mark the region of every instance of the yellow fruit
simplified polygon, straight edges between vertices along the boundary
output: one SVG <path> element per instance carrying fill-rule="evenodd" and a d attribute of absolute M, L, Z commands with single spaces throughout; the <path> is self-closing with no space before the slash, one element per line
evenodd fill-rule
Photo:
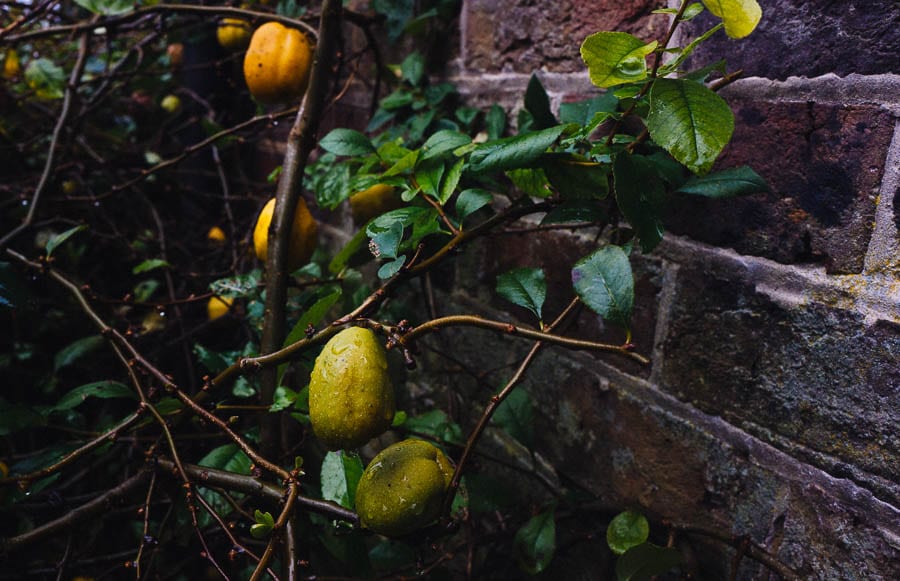
<path fill-rule="evenodd" d="M 246 20 L 234 18 L 223 18 L 218 25 L 216 34 L 218 42 L 224 49 L 234 52 L 240 51 L 246 48 L 250 42 L 252 29 L 250 23 Z"/>
<path fill-rule="evenodd" d="M 164 110 L 170 113 L 174 113 L 179 110 L 181 106 L 181 102 L 179 98 L 175 95 L 169 94 L 162 99 L 160 103 L 160 107 Z"/>
<path fill-rule="evenodd" d="M 61 185 L 62 192 L 67 195 L 71 195 L 75 193 L 78 189 L 78 184 L 73 180 L 64 180 Z"/>
<path fill-rule="evenodd" d="M 350 196 L 349 201 L 353 218 L 357 224 L 362 224 L 388 211 L 396 209 L 403 205 L 402 200 L 393 187 L 386 184 L 377 184 Z"/>
<path fill-rule="evenodd" d="M 7 49 L 3 65 L 3 78 L 10 79 L 17 77 L 21 71 L 21 67 L 19 57 L 15 49 L 11 48 Z"/>
<path fill-rule="evenodd" d="M 7 477 L 9 473 L 9 469 L 6 463 L 2 461 L 0 461 L 0 478 L 5 478 Z"/>
<path fill-rule="evenodd" d="M 446 456 L 432 444 L 420 440 L 408 439 L 389 446 L 375 456 L 361 476 L 356 493 L 356 509 L 363 527 L 387 536 L 402 536 L 413 532 L 432 522 L 439 516 L 444 497 L 451 481 L 453 470 Z"/>
<path fill-rule="evenodd" d="M 359 327 L 350 327 L 340 332 L 329 340 L 316 360 L 310 379 L 309 390 L 309 407 L 311 424 L 317 437 L 330 449 L 350 449 L 358 447 L 387 430 L 390 426 L 395 412 L 394 392 L 390 380 L 386 355 L 384 348 L 370 329 Z"/>
<path fill-rule="evenodd" d="M 212 242 L 218 244 L 224 243 L 226 240 L 226 235 L 224 231 L 218 226 L 214 226 L 208 231 L 207 235 L 207 239 Z"/>
<path fill-rule="evenodd" d="M 318 227 L 304 200 L 300 198 L 294 216 L 289 244 L 287 267 L 288 271 L 294 271 L 308 261 L 316 245 Z M 253 235 L 254 247 L 257 257 L 265 263 L 267 257 L 268 232 L 274 211 L 275 203 L 275 198 L 271 198 L 263 208 L 257 221 Z"/>
<path fill-rule="evenodd" d="M 296 29 L 288 28 L 277 22 L 268 22 L 259 27 L 253 34 L 245 56 L 243 66 L 245 79 L 250 92 L 257 101 L 266 104 L 283 103 L 298 100 L 306 90 L 313 55 L 313 51 L 309 41 L 304 33 Z"/>
<path fill-rule="evenodd" d="M 219 318 L 227 314 L 230 308 L 233 303 L 233 299 L 225 297 L 213 296 L 208 300 L 207 307 L 208 319 L 211 321 Z"/>

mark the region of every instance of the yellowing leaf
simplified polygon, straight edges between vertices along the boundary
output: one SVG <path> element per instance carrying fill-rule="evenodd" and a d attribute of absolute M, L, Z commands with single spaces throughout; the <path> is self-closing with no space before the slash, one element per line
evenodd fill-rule
<path fill-rule="evenodd" d="M 761 19 L 762 11 L 756 0 L 702 0 L 704 4 L 711 13 L 723 20 L 726 33 L 731 38 L 742 38 L 748 36 L 756 27 Z"/>

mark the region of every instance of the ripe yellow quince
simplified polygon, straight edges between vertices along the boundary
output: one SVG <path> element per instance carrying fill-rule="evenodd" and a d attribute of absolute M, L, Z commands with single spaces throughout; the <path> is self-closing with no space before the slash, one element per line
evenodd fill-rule
<path fill-rule="evenodd" d="M 309 407 L 311 424 L 317 437 L 330 449 L 350 449 L 358 447 L 387 430 L 390 426 L 395 412 L 394 390 L 388 372 L 386 352 L 372 330 L 360 327 L 350 327 L 340 332 L 329 340 L 316 360 L 311 375 L 309 387 Z"/>
<path fill-rule="evenodd" d="M 363 527 L 387 536 L 402 536 L 413 532 L 432 522 L 439 516 L 444 496 L 452 479 L 453 469 L 443 452 L 433 445 L 422 440 L 408 439 L 389 446 L 374 457 L 361 476 L 356 493 L 356 509 Z"/>
<path fill-rule="evenodd" d="M 208 320 L 212 321 L 221 317 L 228 313 L 233 303 L 233 298 L 214 296 L 207 301 L 207 308 Z"/>
<path fill-rule="evenodd" d="M 227 238 L 225 233 L 221 228 L 217 226 L 213 226 L 207 233 L 207 239 L 211 242 L 218 245 L 224 243 Z"/>
<path fill-rule="evenodd" d="M 304 33 L 276 22 L 268 22 L 259 27 L 253 34 L 244 59 L 243 68 L 246 83 L 255 100 L 265 104 L 283 103 L 298 100 L 304 93 L 307 86 L 313 55 L 312 46 Z"/>
<path fill-rule="evenodd" d="M 317 237 L 318 225 L 309 210 L 305 201 L 301 198 L 298 202 L 293 219 L 289 245 L 287 267 L 289 271 L 293 271 L 308 262 L 315 248 Z M 255 253 L 260 260 L 265 262 L 267 258 L 268 232 L 275 208 L 275 198 L 271 198 L 262 209 L 254 229 L 253 238 Z"/>
<path fill-rule="evenodd" d="M 395 188 L 386 184 L 376 184 L 366 189 L 352 194 L 349 199 L 353 220 L 358 224 L 363 224 L 376 217 L 388 211 L 401 207 L 403 203 Z"/>
<path fill-rule="evenodd" d="M 252 29 L 250 23 L 246 20 L 235 18 L 224 18 L 218 23 L 216 34 L 219 45 L 226 50 L 232 52 L 236 52 L 246 49 L 250 42 Z"/>

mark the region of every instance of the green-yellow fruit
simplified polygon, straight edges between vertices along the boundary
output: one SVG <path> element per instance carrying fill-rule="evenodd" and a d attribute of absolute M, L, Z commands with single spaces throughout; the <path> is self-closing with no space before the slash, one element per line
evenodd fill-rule
<path fill-rule="evenodd" d="M 372 330 L 360 327 L 350 327 L 340 332 L 329 340 L 316 360 L 310 379 L 309 390 L 309 407 L 311 424 L 317 437 L 330 449 L 350 449 L 358 447 L 387 430 L 390 426 L 395 412 L 394 392 L 390 380 L 385 350 Z"/>
<path fill-rule="evenodd" d="M 366 468 L 359 482 L 356 494 L 356 509 L 362 526 L 380 534 L 394 537 L 409 534 L 429 524 L 439 516 L 444 497 L 451 481 L 453 470 L 446 456 L 436 447 L 425 441 L 409 439 L 392 445 L 380 452 Z"/>
<path fill-rule="evenodd" d="M 223 48 L 229 51 L 235 52 L 243 50 L 249 45 L 252 33 L 252 29 L 249 22 L 243 19 L 231 18 L 223 18 L 217 27 L 217 41 Z"/>
<path fill-rule="evenodd" d="M 169 113 L 174 113 L 180 109 L 181 105 L 180 98 L 173 94 L 169 94 L 162 99 L 160 103 L 160 107 L 164 110 Z"/>
<path fill-rule="evenodd" d="M 377 184 L 351 195 L 349 201 L 353 218 L 357 224 L 362 224 L 388 211 L 396 209 L 403 205 L 401 198 L 396 192 L 394 187 L 386 184 Z"/>

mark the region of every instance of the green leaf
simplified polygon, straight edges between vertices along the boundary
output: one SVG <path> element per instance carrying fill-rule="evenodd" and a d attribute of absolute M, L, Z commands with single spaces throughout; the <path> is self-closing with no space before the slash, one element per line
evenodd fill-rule
<path fill-rule="evenodd" d="M 421 149 L 422 153 L 421 158 L 422 161 L 437 157 L 445 153 L 466 145 L 471 143 L 471 139 L 466 135 L 456 131 L 448 130 L 442 130 L 433 134 L 424 144 Z"/>
<path fill-rule="evenodd" d="M 502 137 L 503 133 L 505 132 L 507 120 L 505 110 L 500 106 L 494 103 L 486 115 L 485 120 L 486 129 L 490 140 L 496 140 Z"/>
<path fill-rule="evenodd" d="M 653 577 L 667 572 L 681 563 L 681 556 L 677 549 L 660 547 L 649 543 L 643 543 L 626 551 L 616 562 L 616 581 L 647 581 Z"/>
<path fill-rule="evenodd" d="M 365 246 L 368 237 L 365 227 L 356 232 L 352 238 L 334 257 L 328 265 L 329 272 L 334 275 L 339 274 L 348 264 L 351 259 Z"/>
<path fill-rule="evenodd" d="M 19 430 L 29 427 L 42 424 L 45 420 L 43 416 L 29 407 L 16 403 L 7 402 L 6 400 L 0 399 L 0 436 L 6 436 Z"/>
<path fill-rule="evenodd" d="M 703 0 L 703 3 L 712 14 L 721 18 L 725 26 L 726 35 L 732 38 L 743 38 L 749 35 L 756 27 L 761 19 L 762 11 L 756 0 Z"/>
<path fill-rule="evenodd" d="M 56 371 L 71 364 L 79 358 L 93 351 L 98 348 L 105 342 L 101 335 L 93 335 L 76 340 L 58 352 L 54 358 L 54 370 Z"/>
<path fill-rule="evenodd" d="M 457 198 L 455 206 L 457 218 L 462 222 L 467 217 L 485 206 L 489 205 L 493 199 L 493 195 L 486 190 L 480 189 L 466 189 L 461 192 Z"/>
<path fill-rule="evenodd" d="M 618 106 L 619 101 L 611 92 L 607 92 L 590 99 L 578 102 L 562 103 L 559 110 L 561 123 L 575 123 L 579 125 L 587 125 L 597 123 L 597 113 L 611 114 L 615 112 Z M 604 121 L 606 116 L 601 117 Z"/>
<path fill-rule="evenodd" d="M 750 168 L 746 166 L 729 169 L 699 177 L 692 177 L 677 190 L 678 192 L 712 198 L 725 198 L 769 191 L 766 181 Z"/>
<path fill-rule="evenodd" d="M 524 102 L 525 109 L 531 113 L 533 120 L 535 129 L 545 129 L 557 125 L 558 123 L 551 110 L 548 96 L 537 74 L 533 73 L 529 81 L 526 91 Z"/>
<path fill-rule="evenodd" d="M 384 172 L 383 176 L 388 177 L 401 174 L 414 167 L 418 162 L 420 150 L 413 150 L 404 156 L 394 164 L 394 165 Z"/>
<path fill-rule="evenodd" d="M 347 164 L 339 163 L 332 167 L 319 178 L 317 182 L 316 192 L 316 200 L 318 205 L 324 208 L 333 209 L 350 196 L 352 192 L 351 187 L 350 168 Z"/>
<path fill-rule="evenodd" d="M 75 0 L 75 3 L 93 13 L 105 15 L 116 15 L 131 12 L 135 6 L 134 0 Z"/>
<path fill-rule="evenodd" d="M 606 212 L 599 202 L 595 201 L 577 201 L 566 202 L 554 208 L 549 212 L 545 216 L 541 221 L 541 225 L 550 224 L 557 224 L 573 222 L 595 222 L 600 223 L 606 219 Z"/>
<path fill-rule="evenodd" d="M 608 546 L 617 555 L 621 555 L 631 548 L 646 542 L 649 536 L 649 523 L 644 515 L 635 512 L 625 511 L 614 517 L 607 528 L 606 537 Z"/>
<path fill-rule="evenodd" d="M 45 250 L 47 257 L 50 257 L 55 249 L 69 238 L 75 234 L 88 228 L 86 225 L 80 225 L 53 236 L 46 242 Z"/>
<path fill-rule="evenodd" d="M 460 158 L 453 164 L 447 172 L 440 188 L 439 200 L 442 206 L 445 204 L 455 192 L 465 168 L 465 160 Z"/>
<path fill-rule="evenodd" d="M 100 399 L 123 398 L 128 398 L 135 399 L 134 393 L 126 386 L 118 382 L 110 381 L 100 381 L 80 386 L 73 389 L 62 396 L 62 397 L 51 410 L 59 412 L 73 409 L 90 397 L 95 397 Z"/>
<path fill-rule="evenodd" d="M 457 423 L 453 422 L 443 410 L 436 409 L 413 417 L 408 417 L 403 426 L 404 429 L 411 433 L 424 435 L 433 437 L 443 442 L 460 445 L 464 442 L 462 429 Z"/>
<path fill-rule="evenodd" d="M 368 137 L 361 133 L 355 130 L 343 128 L 339 128 L 331 131 L 320 140 L 319 145 L 322 149 L 337 155 L 348 156 L 361 156 L 375 153 L 375 149 Z"/>
<path fill-rule="evenodd" d="M 356 489 L 360 478 L 363 472 L 363 465 L 358 455 L 347 455 L 344 451 L 329 451 L 323 461 L 321 471 L 321 493 L 324 500 L 332 501 L 350 509 L 354 508 Z"/>
<path fill-rule="evenodd" d="M 534 443 L 534 407 L 530 395 L 523 389 L 516 389 L 510 393 L 495 411 L 494 421 L 510 435 L 528 448 L 532 448 Z"/>
<path fill-rule="evenodd" d="M 132 270 L 132 274 L 141 274 L 159 268 L 168 267 L 172 266 L 167 261 L 160 259 L 148 259 L 135 266 Z"/>
<path fill-rule="evenodd" d="M 147 302 L 160 285 L 160 281 L 153 279 L 148 279 L 139 282 L 133 287 L 134 300 L 137 302 Z"/>
<path fill-rule="evenodd" d="M 401 256 L 393 260 L 382 265 L 377 272 L 379 279 L 385 280 L 390 278 L 397 274 L 401 270 L 407 259 L 407 256 Z"/>
<path fill-rule="evenodd" d="M 658 43 L 654 41 L 648 44 L 630 34 L 622 32 L 597 32 L 587 37 L 581 47 L 581 55 L 588 68 L 592 83 L 602 88 L 608 88 L 615 85 L 643 80 L 647 75 L 646 57 L 656 49 Z"/>
<path fill-rule="evenodd" d="M 388 213 L 376 219 L 370 223 L 366 230 L 368 235 L 371 239 L 370 247 L 377 258 L 396 258 L 403 235 L 404 225 L 402 221 L 398 220 L 385 222 L 380 220 L 391 213 Z"/>
<path fill-rule="evenodd" d="M 299 394 L 295 391 L 280 384 L 275 390 L 272 403 L 269 408 L 268 412 L 279 412 L 289 408 L 295 404 Z M 279 384 L 282 377 L 279 377 Z"/>
<path fill-rule="evenodd" d="M 579 296 L 589 308 L 605 319 L 620 325 L 628 329 L 634 303 L 634 284 L 631 266 L 625 251 L 619 246 L 609 245 L 578 261 L 572 271 L 573 286 Z"/>
<path fill-rule="evenodd" d="M 543 167 L 546 176 L 552 186 L 559 191 L 564 200 L 604 199 L 608 194 L 608 173 L 609 165 L 581 159 L 573 155 L 550 155 Z"/>
<path fill-rule="evenodd" d="M 704 6 L 699 2 L 693 2 L 685 9 L 681 17 L 681 21 L 688 21 L 694 18 L 704 11 Z"/>
<path fill-rule="evenodd" d="M 300 318 L 291 330 L 284 342 L 285 347 L 294 343 L 304 338 L 308 327 L 318 325 L 325 317 L 331 307 L 339 300 L 342 295 L 340 287 L 334 286 L 330 286 L 321 289 L 315 302 L 303 312 Z"/>
<path fill-rule="evenodd" d="M 194 343 L 193 350 L 199 361 L 210 373 L 217 374 L 227 368 L 229 363 L 224 355 L 215 351 L 209 349 L 199 343 Z"/>
<path fill-rule="evenodd" d="M 700 174 L 707 172 L 730 139 L 734 129 L 734 116 L 726 102 L 714 92 L 702 84 L 686 80 L 657 79 L 650 92 L 650 112 L 647 118 L 647 126 L 652 139 L 693 172 Z"/>
<path fill-rule="evenodd" d="M 532 169 L 518 169 L 506 171 L 506 174 L 517 188 L 530 196 L 542 198 L 548 197 L 553 194 L 546 173 L 542 168 L 534 168 Z"/>
<path fill-rule="evenodd" d="M 201 466 L 223 470 L 234 473 L 248 475 L 251 471 L 251 467 L 252 463 L 249 457 L 234 443 L 230 443 L 218 447 L 212 450 L 203 457 L 197 464 Z"/>
<path fill-rule="evenodd" d="M 557 140 L 564 130 L 564 126 L 557 126 L 540 131 L 484 143 L 471 152 L 469 160 L 471 172 L 482 173 L 490 171 L 501 171 L 528 167 L 532 164 Z"/>
<path fill-rule="evenodd" d="M 420 164 L 417 168 L 415 174 L 416 183 L 421 187 L 421 191 L 435 199 L 440 199 L 440 184 L 444 174 L 445 168 L 445 164 L 438 160 L 432 160 Z"/>
<path fill-rule="evenodd" d="M 25 71 L 25 81 L 29 88 L 35 91 L 36 96 L 40 99 L 59 99 L 63 97 L 66 83 L 65 75 L 63 69 L 48 59 L 44 58 L 38 58 L 30 61 Z"/>
<path fill-rule="evenodd" d="M 422 79 L 425 69 L 425 64 L 423 55 L 419 51 L 414 51 L 405 58 L 400 67 L 402 78 L 414 86 L 418 86 Z"/>
<path fill-rule="evenodd" d="M 517 561 L 524 571 L 532 575 L 540 573 L 545 570 L 552 560 L 556 546 L 555 511 L 551 509 L 531 518 L 523 527 L 518 530 L 514 538 L 513 550 Z"/>
<path fill-rule="evenodd" d="M 213 292 L 215 295 L 230 298 L 248 298 L 256 295 L 261 277 L 261 269 L 255 269 L 248 274 L 216 280 L 209 285 L 209 290 Z"/>
<path fill-rule="evenodd" d="M 270 512 L 263 512 L 258 509 L 257 508 L 253 514 L 257 524 L 253 524 L 250 529 L 251 536 L 258 539 L 264 538 L 270 534 L 276 522 Z"/>
<path fill-rule="evenodd" d="M 661 218 L 662 208 L 665 191 L 662 181 L 655 175 L 653 166 L 641 156 L 622 152 L 616 156 L 613 169 L 615 184 L 616 199 L 621 212 L 635 230 L 640 242 L 642 251 L 649 252 L 659 244 L 663 236 L 663 227 Z"/>
<path fill-rule="evenodd" d="M 546 280 L 543 270 L 536 268 L 516 268 L 498 276 L 496 289 L 499 295 L 512 303 L 530 310 L 536 317 L 541 318 L 542 306 L 546 297 Z"/>

